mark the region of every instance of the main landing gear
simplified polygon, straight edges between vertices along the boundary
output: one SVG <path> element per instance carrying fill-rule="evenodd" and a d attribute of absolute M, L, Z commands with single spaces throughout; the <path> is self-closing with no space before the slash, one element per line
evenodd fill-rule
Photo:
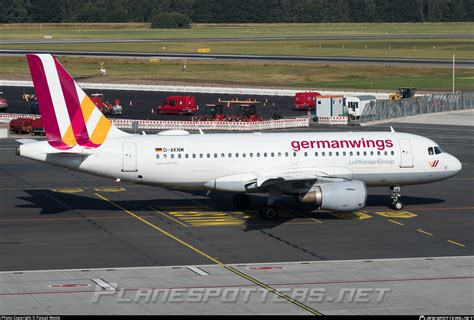
<path fill-rule="evenodd" d="M 267 204 L 260 209 L 259 214 L 262 219 L 269 220 L 273 220 L 277 218 L 278 214 L 278 210 L 274 203 L 277 199 L 284 197 L 284 194 L 279 188 L 271 186 L 269 189 L 269 194 Z M 234 206 L 240 209 L 249 209 L 251 206 L 251 201 L 250 197 L 243 193 L 239 193 L 234 196 L 233 201 Z"/>
<path fill-rule="evenodd" d="M 277 218 L 278 214 L 278 210 L 274 203 L 277 199 L 282 198 L 284 195 L 282 191 L 278 188 L 274 186 L 270 186 L 269 189 L 267 204 L 266 206 L 262 207 L 259 213 L 261 218 L 267 220 L 274 220 Z"/>
<path fill-rule="evenodd" d="M 394 186 L 390 187 L 392 202 L 392 206 L 395 210 L 399 210 L 403 209 L 403 204 L 399 199 L 401 196 L 401 188 L 398 186 Z"/>

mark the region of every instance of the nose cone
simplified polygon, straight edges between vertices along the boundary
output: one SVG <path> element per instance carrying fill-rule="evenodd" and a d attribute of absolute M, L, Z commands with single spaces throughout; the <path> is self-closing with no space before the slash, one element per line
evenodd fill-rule
<path fill-rule="evenodd" d="M 452 156 L 449 162 L 447 170 L 451 172 L 449 173 L 452 173 L 452 176 L 454 176 L 458 174 L 461 170 L 462 169 L 462 165 L 461 163 L 456 157 Z"/>
<path fill-rule="evenodd" d="M 461 163 L 457 158 L 453 157 L 454 158 L 453 160 L 453 164 L 452 169 L 456 171 L 456 174 L 460 172 L 462 169 L 462 165 Z"/>

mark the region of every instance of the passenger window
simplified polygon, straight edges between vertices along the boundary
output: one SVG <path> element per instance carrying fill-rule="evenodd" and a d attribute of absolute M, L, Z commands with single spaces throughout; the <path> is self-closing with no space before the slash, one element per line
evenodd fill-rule
<path fill-rule="evenodd" d="M 380 156 L 381 154 L 381 152 L 379 151 L 377 151 L 377 155 Z"/>
<path fill-rule="evenodd" d="M 349 154 L 351 156 L 353 156 L 353 152 L 351 150 Z"/>
<path fill-rule="evenodd" d="M 242 155 L 244 159 L 246 157 L 246 153 L 244 153 Z"/>
<path fill-rule="evenodd" d="M 238 158 L 239 157 L 239 153 L 235 153 L 235 157 Z"/>
<path fill-rule="evenodd" d="M 160 155 L 158 153 L 156 156 L 156 159 L 160 159 Z"/>
<path fill-rule="evenodd" d="M 278 157 L 281 157 L 282 155 L 282 153 L 280 152 L 278 152 Z"/>
<path fill-rule="evenodd" d="M 391 155 L 394 155 L 396 153 L 393 151 L 391 151 Z"/>
<path fill-rule="evenodd" d="M 346 156 L 346 152 L 344 150 L 342 154 L 344 156 Z"/>
<path fill-rule="evenodd" d="M 434 151 L 432 147 L 429 147 L 428 149 L 428 153 L 429 155 L 433 155 L 434 153 Z"/>
<path fill-rule="evenodd" d="M 181 159 L 181 154 L 178 154 L 178 158 Z"/>
<path fill-rule="evenodd" d="M 325 156 L 325 152 L 323 152 L 320 154 L 324 157 Z"/>
<path fill-rule="evenodd" d="M 308 155 L 308 153 L 306 152 L 304 152 L 304 156 L 307 157 Z"/>
<path fill-rule="evenodd" d="M 315 157 L 318 157 L 318 152 L 315 152 Z"/>
<path fill-rule="evenodd" d="M 230 152 L 228 155 L 229 158 L 232 158 L 232 154 Z"/>
<path fill-rule="evenodd" d="M 293 156 L 296 157 L 297 155 L 297 153 L 295 152 L 293 152 Z"/>
<path fill-rule="evenodd" d="M 165 153 L 163 156 L 164 159 L 167 159 L 167 155 Z"/>
<path fill-rule="evenodd" d="M 266 157 L 267 157 L 267 153 L 263 153 L 263 156 Z"/>
<path fill-rule="evenodd" d="M 170 158 L 173 159 L 174 159 L 174 154 L 171 154 Z"/>
<path fill-rule="evenodd" d="M 328 156 L 332 156 L 332 152 L 328 152 Z"/>
<path fill-rule="evenodd" d="M 364 156 L 367 156 L 367 152 L 365 150 L 363 153 Z"/>
<path fill-rule="evenodd" d="M 374 155 L 374 151 L 370 151 L 370 155 L 373 156 Z"/>
<path fill-rule="evenodd" d="M 336 152 L 335 155 L 338 156 L 339 156 L 339 152 Z"/>
<path fill-rule="evenodd" d="M 217 158 L 218 156 L 216 152 L 214 155 L 214 158 Z"/>
<path fill-rule="evenodd" d="M 225 158 L 225 154 L 223 153 L 221 153 L 221 158 Z"/>
<path fill-rule="evenodd" d="M 274 153 L 272 151 L 271 156 L 272 157 L 274 157 Z"/>
<path fill-rule="evenodd" d="M 196 158 L 196 154 L 192 154 L 192 158 Z"/>
<path fill-rule="evenodd" d="M 210 158 L 210 154 L 208 152 L 207 157 L 208 158 Z"/>
<path fill-rule="evenodd" d="M 357 152 L 357 156 L 360 156 L 360 152 L 358 150 Z"/>
<path fill-rule="evenodd" d="M 248 155 L 252 158 L 253 157 L 253 153 L 251 153 Z"/>
<path fill-rule="evenodd" d="M 287 152 L 285 152 L 285 157 L 289 157 L 289 153 Z"/>
<path fill-rule="evenodd" d="M 260 157 L 260 153 L 257 153 L 257 157 Z"/>
<path fill-rule="evenodd" d="M 384 155 L 387 156 L 388 154 L 388 152 L 386 151 L 384 151 Z"/>
<path fill-rule="evenodd" d="M 203 154 L 199 154 L 199 157 L 202 158 L 203 158 Z"/>

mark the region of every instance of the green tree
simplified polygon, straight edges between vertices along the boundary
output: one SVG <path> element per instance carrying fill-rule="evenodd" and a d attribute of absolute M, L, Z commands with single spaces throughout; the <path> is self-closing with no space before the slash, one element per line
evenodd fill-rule
<path fill-rule="evenodd" d="M 175 12 L 165 13 L 159 14 L 154 17 L 151 22 L 151 27 L 154 28 L 175 29 L 176 28 L 190 28 L 191 20 L 189 17 L 184 14 Z"/>
<path fill-rule="evenodd" d="M 5 21 L 9 23 L 20 23 L 27 22 L 29 21 L 29 17 L 28 10 L 29 9 L 31 5 L 29 0 L 12 0 L 9 7 L 6 8 Z"/>

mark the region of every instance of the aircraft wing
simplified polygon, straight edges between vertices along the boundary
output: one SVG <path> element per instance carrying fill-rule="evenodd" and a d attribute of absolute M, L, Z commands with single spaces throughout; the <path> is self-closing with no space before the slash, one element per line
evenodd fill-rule
<path fill-rule="evenodd" d="M 334 182 L 345 180 L 350 180 L 352 176 L 351 172 L 348 169 L 340 167 L 326 167 L 324 168 L 310 168 L 293 171 L 268 172 L 261 174 L 256 174 L 257 177 L 255 185 L 256 188 L 263 187 L 268 187 L 268 186 L 284 182 L 307 181 Z"/>

